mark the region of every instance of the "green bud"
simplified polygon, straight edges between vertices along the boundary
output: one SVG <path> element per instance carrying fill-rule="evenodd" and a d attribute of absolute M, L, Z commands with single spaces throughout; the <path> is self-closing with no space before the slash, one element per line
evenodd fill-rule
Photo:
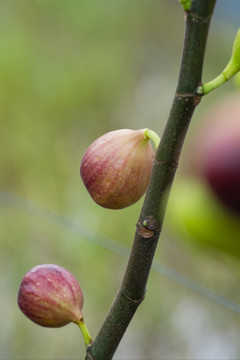
<path fill-rule="evenodd" d="M 185 11 L 189 11 L 191 9 L 192 1 L 193 0 L 179 0 L 180 4 L 181 3 L 184 10 Z"/>

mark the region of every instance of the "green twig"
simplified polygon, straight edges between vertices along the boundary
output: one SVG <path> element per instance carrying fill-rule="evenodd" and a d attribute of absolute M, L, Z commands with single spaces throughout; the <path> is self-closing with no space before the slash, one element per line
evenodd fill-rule
<path fill-rule="evenodd" d="M 201 81 L 202 68 L 209 25 L 216 0 L 195 0 L 192 4 L 191 11 L 187 12 L 185 36 L 179 80 L 170 115 L 157 151 L 149 185 L 143 207 L 137 225 L 134 242 L 125 275 L 116 297 L 107 317 L 86 356 L 86 360 L 111 360 L 119 343 L 140 303 L 144 298 L 146 285 L 163 222 L 165 212 L 167 195 L 173 181 L 183 143 L 193 112 L 200 99 L 195 90 Z"/>
<path fill-rule="evenodd" d="M 217 88 L 223 84 L 235 75 L 240 71 L 240 29 L 238 29 L 233 45 L 233 47 L 231 57 L 228 63 L 222 72 L 222 73 L 212 80 L 199 86 L 196 92 L 201 95 L 205 95 Z"/>

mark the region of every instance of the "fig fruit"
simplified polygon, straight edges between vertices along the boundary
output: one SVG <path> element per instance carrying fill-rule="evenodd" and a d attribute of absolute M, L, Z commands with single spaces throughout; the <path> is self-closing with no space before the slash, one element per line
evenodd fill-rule
<path fill-rule="evenodd" d="M 222 205 L 240 215 L 240 98 L 239 94 L 218 104 L 216 108 L 208 113 L 206 120 L 199 130 L 194 145 L 192 149 L 194 166 L 198 173 L 207 183 Z"/>
<path fill-rule="evenodd" d="M 209 184 L 222 203 L 224 204 L 236 213 L 240 213 L 240 142 L 236 142 L 229 140 L 225 141 L 224 142 L 225 138 L 221 143 L 215 144 L 209 153 L 208 160 L 203 168 L 204 174 Z"/>
<path fill-rule="evenodd" d="M 152 130 L 144 129 L 138 130 L 122 129 L 109 132 L 95 140 L 87 149 L 81 161 L 80 173 L 84 184 L 94 201 L 101 206 L 110 209 L 121 209 L 131 205 L 138 201 L 146 191 L 148 184 L 151 172 L 154 155 L 153 149 L 147 135 Z"/>
<path fill-rule="evenodd" d="M 50 327 L 54 328 L 63 326 L 71 322 L 78 324 L 83 318 L 81 310 L 83 306 L 83 294 L 79 284 L 74 276 L 68 271 L 61 266 L 49 264 L 45 264 L 34 267 L 26 273 L 20 285 L 18 296 L 18 304 L 22 312 L 30 319 L 34 322 L 44 327 Z"/>

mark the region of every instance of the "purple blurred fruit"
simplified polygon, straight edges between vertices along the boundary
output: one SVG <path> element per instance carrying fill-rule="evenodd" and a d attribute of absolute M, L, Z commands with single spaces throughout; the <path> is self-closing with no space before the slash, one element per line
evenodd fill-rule
<path fill-rule="evenodd" d="M 227 206 L 236 212 L 240 212 L 240 142 L 229 141 L 223 142 L 215 145 L 215 147 L 211 149 L 207 160 L 203 169 L 204 174 L 213 191 L 214 191 L 220 200 Z"/>
<path fill-rule="evenodd" d="M 229 99 L 222 101 L 212 112 L 208 113 L 207 118 L 203 125 L 199 130 L 194 146 L 194 165 L 198 172 L 206 181 L 210 187 L 222 204 L 236 213 L 240 213 L 240 95 L 233 96 Z"/>

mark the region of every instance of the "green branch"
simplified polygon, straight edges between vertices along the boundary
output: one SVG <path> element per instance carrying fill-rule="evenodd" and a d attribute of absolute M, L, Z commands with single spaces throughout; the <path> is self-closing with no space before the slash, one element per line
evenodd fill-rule
<path fill-rule="evenodd" d="M 86 360 L 111 360 L 135 312 L 145 297 L 146 285 L 163 223 L 167 200 L 167 196 L 173 181 L 185 136 L 193 113 L 201 98 L 194 92 L 201 81 L 202 69 L 206 43 L 210 21 L 216 0 L 196 0 L 192 2 L 191 10 L 187 12 L 185 38 L 178 84 L 169 118 L 158 148 L 146 196 L 138 222 L 132 249 L 124 278 L 111 308 L 95 340 L 88 348 Z"/>

